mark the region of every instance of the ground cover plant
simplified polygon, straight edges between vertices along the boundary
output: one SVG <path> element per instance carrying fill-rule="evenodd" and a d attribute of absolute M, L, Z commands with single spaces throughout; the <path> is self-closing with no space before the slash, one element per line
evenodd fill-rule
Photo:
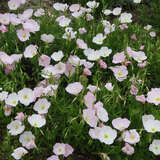
<path fill-rule="evenodd" d="M 5 160 L 19 159 L 26 160 L 33 160 L 37 159 L 44 160 L 141 160 L 158 160 L 160 157 L 160 111 L 159 107 L 160 101 L 160 80 L 159 76 L 160 72 L 160 39 L 154 29 L 150 24 L 141 25 L 134 22 L 134 16 L 125 8 L 117 6 L 112 8 L 103 2 L 99 1 L 88 1 L 83 5 L 54 2 L 52 8 L 47 9 L 39 8 L 33 8 L 24 9 L 28 2 L 24 0 L 11 0 L 6 3 L 7 13 L 0 13 L 0 107 L 0 159 Z M 135 8 L 140 6 L 141 2 L 140 0 L 129 1 Z"/>

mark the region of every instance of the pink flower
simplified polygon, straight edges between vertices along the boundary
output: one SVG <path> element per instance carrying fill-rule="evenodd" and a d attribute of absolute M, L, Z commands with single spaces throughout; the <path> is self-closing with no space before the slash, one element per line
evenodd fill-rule
<path fill-rule="evenodd" d="M 68 157 L 69 155 L 73 153 L 74 150 L 71 145 L 67 144 L 65 144 L 65 152 L 64 157 Z"/>
<path fill-rule="evenodd" d="M 80 5 L 78 4 L 72 4 L 69 8 L 70 11 L 72 12 L 76 12 L 80 9 Z"/>
<path fill-rule="evenodd" d="M 41 66 L 45 66 L 43 67 L 50 65 L 50 62 L 51 58 L 46 55 L 42 54 L 39 59 L 39 65 Z"/>
<path fill-rule="evenodd" d="M 119 82 L 120 80 L 120 82 L 127 78 L 128 72 L 127 67 L 123 65 L 120 66 L 110 67 L 109 67 L 114 73 L 114 75 Z"/>
<path fill-rule="evenodd" d="M 58 156 L 53 155 L 49 157 L 48 156 L 47 160 L 60 160 Z"/>
<path fill-rule="evenodd" d="M 20 121 L 24 121 L 24 113 L 22 112 L 17 113 L 17 116 L 15 118 L 15 119 Z"/>
<path fill-rule="evenodd" d="M 87 49 L 88 47 L 86 43 L 81 39 L 77 39 L 76 42 L 79 48 L 83 49 Z"/>
<path fill-rule="evenodd" d="M 56 21 L 57 22 L 59 22 L 66 18 L 65 16 L 61 16 L 57 18 Z"/>
<path fill-rule="evenodd" d="M 136 100 L 144 104 L 145 104 L 146 99 L 144 95 L 139 95 L 141 96 L 136 96 Z"/>
<path fill-rule="evenodd" d="M 107 68 L 107 64 L 102 60 L 100 59 L 98 62 L 100 66 L 100 68 L 106 69 Z"/>
<path fill-rule="evenodd" d="M 135 41 L 137 40 L 136 35 L 134 34 L 132 34 L 130 38 Z"/>
<path fill-rule="evenodd" d="M 26 144 L 26 148 L 29 150 L 30 149 L 36 148 L 37 147 L 33 139 L 31 142 L 30 140 L 30 142 Z"/>
<path fill-rule="evenodd" d="M 147 102 L 152 103 L 156 105 L 159 105 L 160 103 L 160 88 L 152 88 L 150 92 L 148 92 L 147 97 L 146 101 L 147 99 Z"/>
<path fill-rule="evenodd" d="M 8 32 L 8 30 L 5 25 L 1 25 L 0 27 L 0 31 L 3 33 Z"/>
<path fill-rule="evenodd" d="M 76 82 L 68 84 L 67 88 L 66 86 L 66 91 L 71 94 L 76 95 L 77 95 L 82 91 L 83 87 L 81 83 L 79 82 Z"/>
<path fill-rule="evenodd" d="M 130 89 L 130 93 L 133 95 L 137 95 L 138 91 L 138 89 L 134 86 L 136 85 L 132 84 Z"/>
<path fill-rule="evenodd" d="M 53 147 L 53 152 L 57 155 L 64 155 L 65 153 L 65 144 L 63 143 L 56 143 Z"/>
<path fill-rule="evenodd" d="M 11 115 L 12 107 L 8 105 L 5 105 L 4 111 L 6 112 L 4 112 L 5 116 L 10 116 Z"/>
<path fill-rule="evenodd" d="M 83 112 L 83 118 L 87 123 L 90 127 L 96 127 L 97 125 L 98 119 L 95 114 L 95 110 L 91 109 L 84 109 Z"/>
<path fill-rule="evenodd" d="M 122 131 L 127 128 L 128 128 L 131 122 L 126 118 L 117 118 L 113 120 L 112 119 L 112 123 L 113 127 L 121 131 Z"/>
<path fill-rule="evenodd" d="M 144 68 L 147 64 L 147 62 L 145 60 L 144 62 L 138 63 L 137 66 L 141 68 Z"/>
<path fill-rule="evenodd" d="M 106 83 L 105 86 L 106 89 L 110 91 L 113 91 L 114 85 L 113 87 L 112 83 Z"/>
<path fill-rule="evenodd" d="M 128 143 L 133 144 L 138 143 L 140 141 L 140 137 L 138 133 L 135 129 L 130 129 L 132 130 L 126 131 L 123 133 L 123 140 Z"/>
<path fill-rule="evenodd" d="M 125 52 L 119 52 L 121 53 L 116 53 L 113 57 L 112 63 L 117 64 L 117 63 L 121 63 L 125 62 L 126 58 L 126 57 L 124 53 Z"/>
<path fill-rule="evenodd" d="M 12 71 L 15 69 L 15 65 L 13 64 L 9 65 L 6 65 L 5 68 L 5 74 L 7 75 Z"/>
<path fill-rule="evenodd" d="M 72 66 L 71 63 L 67 62 L 66 65 L 65 75 L 68 77 L 72 76 L 75 72 L 75 67 Z"/>
<path fill-rule="evenodd" d="M 83 75 L 88 75 L 88 76 L 92 75 L 92 73 L 88 68 L 84 68 L 83 73 Z"/>
<path fill-rule="evenodd" d="M 123 24 L 119 25 L 120 29 L 123 30 L 128 28 L 127 24 Z"/>
<path fill-rule="evenodd" d="M 11 10 L 17 10 L 20 6 L 20 1 L 18 0 L 11 0 L 9 1 L 8 2 L 8 6 L 10 9 Z"/>
<path fill-rule="evenodd" d="M 10 22 L 10 14 L 8 13 L 4 13 L 6 14 L 0 14 L 0 23 L 3 25 L 8 25 Z"/>
<path fill-rule="evenodd" d="M 27 20 L 27 21 L 23 23 L 23 28 L 29 32 L 35 33 L 36 32 L 40 30 L 40 26 L 39 25 L 35 20 L 31 19 Z"/>
<path fill-rule="evenodd" d="M 128 155 L 132 155 L 134 152 L 134 148 L 130 145 L 127 143 L 125 143 L 125 145 L 122 149 L 122 151 Z"/>
<path fill-rule="evenodd" d="M 0 52 L 0 61 L 5 65 L 11 65 L 14 61 L 14 59 L 6 54 L 5 52 Z"/>
<path fill-rule="evenodd" d="M 149 30 L 152 28 L 152 25 L 149 25 L 149 24 L 143 28 L 148 31 Z"/>
<path fill-rule="evenodd" d="M 142 47 L 141 45 L 139 49 L 141 50 L 144 50 L 144 46 L 145 47 L 143 44 Z"/>
<path fill-rule="evenodd" d="M 94 103 L 96 100 L 96 98 L 93 93 L 89 92 L 84 96 L 84 103 L 88 108 L 92 108 L 93 107 Z"/>
<path fill-rule="evenodd" d="M 29 40 L 30 34 L 28 31 L 21 29 L 19 30 L 17 30 L 17 35 L 20 41 L 24 42 L 25 41 Z"/>
<path fill-rule="evenodd" d="M 100 127 L 95 127 L 94 129 L 90 129 L 89 131 L 89 135 L 93 138 L 91 139 L 98 139 L 98 136 L 100 131 Z"/>
<path fill-rule="evenodd" d="M 93 93 L 100 90 L 100 88 L 94 85 L 90 85 L 90 83 L 87 88 L 88 90 L 89 88 L 89 91 Z"/>
<path fill-rule="evenodd" d="M 79 28 L 78 30 L 80 34 L 83 34 L 87 32 L 85 28 Z"/>

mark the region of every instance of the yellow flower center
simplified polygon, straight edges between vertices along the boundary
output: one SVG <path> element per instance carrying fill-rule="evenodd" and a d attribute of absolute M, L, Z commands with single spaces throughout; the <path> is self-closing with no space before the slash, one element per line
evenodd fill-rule
<path fill-rule="evenodd" d="M 62 152 L 62 149 L 60 148 L 59 147 L 58 152 Z"/>
<path fill-rule="evenodd" d="M 106 134 L 104 134 L 104 139 L 108 139 L 110 137 Z"/>
<path fill-rule="evenodd" d="M 44 110 L 45 108 L 45 106 L 43 104 L 41 107 L 41 110 Z"/>
<path fill-rule="evenodd" d="M 16 104 L 16 100 L 15 100 L 11 103 L 15 105 Z"/>
<path fill-rule="evenodd" d="M 157 102 L 159 102 L 160 101 L 160 97 L 156 97 L 155 100 Z"/>
<path fill-rule="evenodd" d="M 30 138 L 26 138 L 26 141 L 27 143 L 30 142 Z"/>
<path fill-rule="evenodd" d="M 29 96 L 25 95 L 24 94 L 23 99 L 27 100 L 25 99 L 28 99 L 28 97 Z"/>
<path fill-rule="evenodd" d="M 38 123 L 36 121 L 34 124 L 34 127 L 38 127 Z"/>
<path fill-rule="evenodd" d="M 20 126 L 16 125 L 14 126 L 15 130 L 18 130 L 20 128 L 18 127 Z"/>

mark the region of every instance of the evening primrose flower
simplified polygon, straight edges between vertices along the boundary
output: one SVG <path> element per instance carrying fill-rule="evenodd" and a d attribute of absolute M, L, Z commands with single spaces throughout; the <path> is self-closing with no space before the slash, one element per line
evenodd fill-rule
<path fill-rule="evenodd" d="M 58 156 L 54 155 L 53 155 L 49 157 L 48 156 L 47 160 L 60 160 Z"/>
<path fill-rule="evenodd" d="M 36 21 L 32 19 L 29 19 L 23 23 L 23 28 L 28 31 L 34 33 L 40 30 L 40 26 Z"/>
<path fill-rule="evenodd" d="M 100 55 L 100 56 L 104 57 L 108 57 L 112 52 L 112 50 L 107 47 L 101 47 L 100 51 L 99 49 Z"/>
<path fill-rule="evenodd" d="M 160 121 L 159 120 L 149 119 L 148 120 L 143 122 L 144 127 L 147 132 L 151 133 L 160 132 Z"/>
<path fill-rule="evenodd" d="M 89 92 L 87 92 L 87 93 L 84 97 L 84 103 L 88 108 L 92 108 L 94 104 L 94 103 L 96 100 L 96 98 L 93 93 Z"/>
<path fill-rule="evenodd" d="M 37 17 L 39 17 L 45 15 L 45 13 L 44 9 L 40 8 L 38 9 L 36 9 L 38 10 L 34 12 L 34 16 Z"/>
<path fill-rule="evenodd" d="M 51 58 L 49 56 L 42 54 L 39 59 L 39 64 L 40 66 L 44 66 L 44 67 L 49 65 L 50 63 Z"/>
<path fill-rule="evenodd" d="M 95 114 L 96 113 L 95 110 L 91 109 L 84 109 L 83 112 L 83 118 L 87 123 L 88 125 L 92 127 L 96 127 L 97 125 L 98 119 Z"/>
<path fill-rule="evenodd" d="M 128 143 L 130 144 L 134 144 L 139 142 L 140 141 L 140 137 L 138 133 L 135 129 L 130 129 L 132 130 L 126 131 L 123 133 L 123 140 Z"/>
<path fill-rule="evenodd" d="M 36 54 L 37 56 L 37 52 L 38 46 L 37 45 L 30 45 L 26 47 L 24 53 L 24 57 L 27 58 L 33 58 Z"/>
<path fill-rule="evenodd" d="M 48 34 L 42 34 L 41 36 L 41 40 L 47 43 L 52 43 L 54 39 L 54 36 L 51 34 L 46 35 Z"/>
<path fill-rule="evenodd" d="M 0 92 L 0 101 L 2 101 L 6 100 L 8 96 L 8 92 L 4 91 Z"/>
<path fill-rule="evenodd" d="M 119 82 L 120 80 L 120 82 L 127 78 L 128 72 L 127 67 L 123 65 L 119 66 L 111 67 L 110 68 L 114 73 L 114 75 Z"/>
<path fill-rule="evenodd" d="M 17 35 L 20 41 L 24 42 L 25 41 L 29 40 L 30 34 L 28 31 L 21 29 L 19 30 L 17 30 Z"/>
<path fill-rule="evenodd" d="M 20 6 L 20 1 L 18 0 L 12 0 L 8 1 L 8 6 L 10 10 L 17 10 Z"/>
<path fill-rule="evenodd" d="M 53 4 L 53 8 L 58 11 L 66 11 L 67 10 L 69 6 L 65 3 L 66 4 L 61 3 L 57 3 L 59 2 Z"/>
<path fill-rule="evenodd" d="M 53 153 L 55 153 L 57 155 L 64 155 L 65 153 L 65 144 L 63 143 L 56 143 L 53 147 Z"/>
<path fill-rule="evenodd" d="M 25 131 L 24 133 L 20 135 L 19 140 L 19 142 L 23 145 L 21 146 L 26 147 L 29 142 L 30 144 L 30 142 L 35 140 L 35 136 L 33 135 L 31 131 Z"/>
<path fill-rule="evenodd" d="M 20 160 L 24 155 L 28 153 L 28 151 L 22 147 L 19 147 L 15 149 L 11 155 L 17 160 Z"/>
<path fill-rule="evenodd" d="M 121 14 L 122 8 L 118 7 L 116 8 L 114 8 L 112 12 L 113 14 L 113 15 L 117 16 Z"/>
<path fill-rule="evenodd" d="M 0 23 L 4 25 L 8 25 L 10 22 L 10 14 L 8 13 L 4 13 L 6 14 L 0 14 Z"/>
<path fill-rule="evenodd" d="M 117 63 L 121 63 L 125 62 L 126 58 L 126 57 L 124 53 L 125 52 L 119 52 L 121 53 L 116 53 L 113 57 L 112 63 L 117 64 Z"/>
<path fill-rule="evenodd" d="M 112 144 L 117 136 L 117 131 L 113 129 L 109 126 L 103 126 L 103 127 L 99 129 L 98 139 L 102 142 L 109 145 Z"/>
<path fill-rule="evenodd" d="M 38 114 L 32 114 L 32 115 L 28 117 L 28 121 L 30 124 L 32 126 L 36 128 L 40 128 L 46 124 L 46 119 L 40 115 Z"/>
<path fill-rule="evenodd" d="M 71 19 L 65 17 L 64 19 L 63 17 L 63 19 L 59 21 L 59 26 L 64 27 L 68 27 L 71 21 Z"/>
<path fill-rule="evenodd" d="M 109 120 L 108 116 L 108 112 L 101 106 L 97 106 L 99 107 L 96 107 L 96 113 L 98 118 L 103 122 L 107 122 Z"/>
<path fill-rule="evenodd" d="M 49 101 L 45 98 L 41 98 L 43 99 L 38 99 L 38 100 L 34 105 L 33 109 L 39 113 L 37 114 L 43 114 L 48 113 L 48 110 L 51 104 L 52 103 L 48 102 Z"/>
<path fill-rule="evenodd" d="M 108 91 L 113 91 L 114 85 L 111 83 L 107 83 L 106 82 L 105 87 Z"/>
<path fill-rule="evenodd" d="M 119 21 L 122 23 L 131 23 L 132 21 L 132 14 L 128 13 L 124 12 L 126 13 L 122 13 L 120 16 Z"/>
<path fill-rule="evenodd" d="M 92 42 L 98 44 L 99 45 L 103 44 L 104 39 L 106 39 L 106 35 L 105 37 L 102 33 L 98 33 L 94 38 L 93 36 Z"/>
<path fill-rule="evenodd" d="M 149 149 L 149 151 L 153 152 L 155 155 L 160 155 L 160 140 L 158 139 L 154 139 L 152 142 L 152 144 L 150 144 Z"/>
<path fill-rule="evenodd" d="M 18 92 L 18 98 L 20 102 L 21 103 L 25 105 L 26 106 L 27 106 L 34 101 L 34 92 L 29 88 L 25 88 L 21 90 Z"/>
<path fill-rule="evenodd" d="M 18 95 L 15 93 L 11 93 L 11 95 L 10 93 L 5 101 L 6 104 L 11 106 L 15 106 L 14 107 L 18 104 Z"/>
<path fill-rule="evenodd" d="M 55 61 L 61 61 L 61 60 L 64 56 L 63 51 L 59 50 L 58 52 L 54 52 L 51 56 L 51 58 Z"/>
<path fill-rule="evenodd" d="M 12 135 L 14 135 L 14 136 L 19 134 L 23 132 L 25 128 L 24 124 L 23 126 L 22 123 L 22 122 L 18 120 L 15 120 L 13 121 L 9 124 L 7 125 L 7 129 L 9 129 L 9 133 Z"/>
<path fill-rule="evenodd" d="M 76 82 L 72 83 L 68 84 L 68 86 L 64 89 L 69 93 L 75 95 L 77 95 L 82 91 L 83 87 L 81 83 L 79 82 Z"/>
<path fill-rule="evenodd" d="M 99 2 L 93 1 L 88 1 L 87 4 L 88 7 L 91 8 L 97 8 L 99 6 Z"/>
<path fill-rule="evenodd" d="M 65 72 L 66 68 L 66 64 L 61 62 L 59 62 L 59 63 L 54 66 L 54 67 L 56 74 L 63 74 Z"/>
<path fill-rule="evenodd" d="M 98 139 L 98 136 L 101 130 L 101 128 L 99 127 L 95 127 L 94 129 L 90 129 L 89 131 L 89 135 L 93 138 L 91 139 Z"/>
<path fill-rule="evenodd" d="M 134 149 L 130 144 L 126 143 L 125 144 L 125 145 L 121 150 L 128 155 L 132 155 L 134 153 Z"/>
<path fill-rule="evenodd" d="M 112 122 L 113 127 L 121 131 L 129 127 L 129 126 L 131 122 L 126 118 L 115 118 L 117 119 L 113 119 Z"/>
<path fill-rule="evenodd" d="M 156 105 L 159 105 L 160 103 L 160 88 L 152 88 L 150 92 L 147 93 L 147 99 L 146 99 L 148 103 L 152 103 Z"/>

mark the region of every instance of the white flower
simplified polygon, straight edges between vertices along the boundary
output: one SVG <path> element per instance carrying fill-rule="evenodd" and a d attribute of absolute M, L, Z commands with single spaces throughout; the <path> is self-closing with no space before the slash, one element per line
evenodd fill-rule
<path fill-rule="evenodd" d="M 109 120 L 107 111 L 102 107 L 97 107 L 97 117 L 103 122 L 107 122 Z"/>
<path fill-rule="evenodd" d="M 140 63 L 145 60 L 147 59 L 147 58 L 144 52 L 140 51 L 139 52 L 135 52 L 133 55 L 133 59 L 137 61 L 139 63 Z"/>
<path fill-rule="evenodd" d="M 121 23 L 131 23 L 132 22 L 132 18 L 131 20 L 132 17 L 132 14 L 128 13 L 122 13 L 119 19 Z"/>
<path fill-rule="evenodd" d="M 65 64 L 61 62 L 60 62 L 54 66 L 55 70 L 56 73 L 59 74 L 63 74 L 65 72 L 66 68 L 66 64 Z"/>
<path fill-rule="evenodd" d="M 142 119 L 143 124 L 149 120 L 154 120 L 156 118 L 152 115 L 144 115 L 143 114 Z"/>
<path fill-rule="evenodd" d="M 9 94 L 7 99 L 5 101 L 6 104 L 12 106 L 16 106 L 18 103 L 18 95 L 16 93 L 13 93 Z"/>
<path fill-rule="evenodd" d="M 159 120 L 155 120 L 149 119 L 147 121 L 143 123 L 144 127 L 146 131 L 151 133 L 160 132 L 160 121 Z"/>
<path fill-rule="evenodd" d="M 42 34 L 41 36 L 41 40 L 47 43 L 52 43 L 54 39 L 54 36 L 51 34 L 46 35 L 48 34 Z"/>
<path fill-rule="evenodd" d="M 105 15 L 109 15 L 113 12 L 111 10 L 107 9 L 102 11 Z"/>
<path fill-rule="evenodd" d="M 153 152 L 155 155 L 160 155 L 160 140 L 156 139 L 155 138 L 152 142 L 152 144 L 150 144 L 149 149 L 149 151 Z"/>
<path fill-rule="evenodd" d="M 31 126 L 38 128 L 40 128 L 46 124 L 46 122 L 45 118 L 38 114 L 34 114 L 28 117 L 28 122 L 29 122 Z"/>
<path fill-rule="evenodd" d="M 103 44 L 103 40 L 107 38 L 106 37 L 105 35 L 104 37 L 102 33 L 98 33 L 95 37 L 94 36 L 92 42 L 100 45 Z"/>
<path fill-rule="evenodd" d="M 63 52 L 61 51 L 57 51 L 59 52 L 54 52 L 51 56 L 51 58 L 55 61 L 61 61 L 61 60 L 64 56 Z"/>
<path fill-rule="evenodd" d="M 141 0 L 133 0 L 134 3 L 141 3 Z"/>
<path fill-rule="evenodd" d="M 7 99 L 8 95 L 8 92 L 4 91 L 3 91 L 1 92 L 0 93 L 0 101 L 5 101 L 3 100 Z"/>
<path fill-rule="evenodd" d="M 107 83 L 106 82 L 105 87 L 108 91 L 113 91 L 114 85 L 111 84 L 113 83 Z"/>
<path fill-rule="evenodd" d="M 110 49 L 107 48 L 109 47 L 101 47 L 101 49 L 99 51 L 101 56 L 104 57 L 108 57 L 112 52 L 112 50 Z"/>
<path fill-rule="evenodd" d="M 112 12 L 113 14 L 113 15 L 117 16 L 121 13 L 122 9 L 123 8 L 116 7 L 118 8 L 114 8 Z"/>
<path fill-rule="evenodd" d="M 31 131 L 25 131 L 24 133 L 20 135 L 19 140 L 19 141 L 22 145 L 22 146 L 26 147 L 29 142 L 30 144 L 30 142 L 35 140 L 35 136 L 33 135 Z"/>
<path fill-rule="evenodd" d="M 29 88 L 25 88 L 23 89 L 18 92 L 18 96 L 20 103 L 25 104 L 23 105 L 27 106 L 34 101 L 34 92 Z"/>
<path fill-rule="evenodd" d="M 26 58 L 30 58 L 34 57 L 37 53 L 38 46 L 36 45 L 31 45 L 27 46 L 24 52 L 24 57 Z"/>
<path fill-rule="evenodd" d="M 152 37 L 156 37 L 156 32 L 151 32 L 148 34 Z"/>
<path fill-rule="evenodd" d="M 15 149 L 11 155 L 17 160 L 21 159 L 22 157 L 23 156 L 28 153 L 28 151 L 22 147 L 19 147 Z"/>
<path fill-rule="evenodd" d="M 113 129 L 109 126 L 103 126 L 103 127 L 99 129 L 98 139 L 102 142 L 106 144 L 112 144 L 117 136 L 117 131 Z"/>
<path fill-rule="evenodd" d="M 63 19 L 59 21 L 59 25 L 62 27 L 66 27 L 70 24 L 71 20 L 72 19 L 67 18 L 63 18 Z"/>
<path fill-rule="evenodd" d="M 6 99 L 8 95 L 8 92 L 4 91 L 0 92 L 0 101 L 2 101 Z M 0 89 L 1 91 L 2 89 L 3 88 Z"/>
<path fill-rule="evenodd" d="M 65 3 L 66 4 L 60 3 L 54 3 L 53 6 L 54 9 L 58 11 L 66 11 L 68 9 L 68 5 Z"/>
<path fill-rule="evenodd" d="M 34 105 L 33 109 L 39 113 L 37 114 L 43 114 L 48 113 L 48 110 L 51 104 L 52 103 L 48 102 L 49 101 L 45 98 L 41 98 L 43 99 L 38 99 L 38 100 Z"/>
<path fill-rule="evenodd" d="M 99 52 L 100 51 L 96 51 L 92 53 L 87 56 L 87 59 L 91 61 L 97 61 L 100 57 L 101 56 Z"/>
<path fill-rule="evenodd" d="M 125 131 L 123 134 L 123 138 L 125 142 L 132 144 L 138 143 L 140 141 L 140 137 L 136 130 L 135 129 L 131 129 L 133 130 Z"/>
<path fill-rule="evenodd" d="M 97 8 L 99 6 L 99 2 L 93 1 L 88 1 L 87 4 L 88 7 L 91 8 Z"/>
<path fill-rule="evenodd" d="M 23 132 L 25 128 L 24 124 L 23 126 L 22 123 L 22 122 L 18 120 L 16 120 L 12 121 L 9 125 L 8 123 L 7 127 L 9 129 L 9 133 L 12 135 L 17 135 Z"/>
<path fill-rule="evenodd" d="M 39 16 L 45 15 L 45 13 L 44 9 L 40 8 L 39 9 L 38 8 L 36 12 L 34 12 L 34 16 L 37 17 L 41 17 Z"/>

